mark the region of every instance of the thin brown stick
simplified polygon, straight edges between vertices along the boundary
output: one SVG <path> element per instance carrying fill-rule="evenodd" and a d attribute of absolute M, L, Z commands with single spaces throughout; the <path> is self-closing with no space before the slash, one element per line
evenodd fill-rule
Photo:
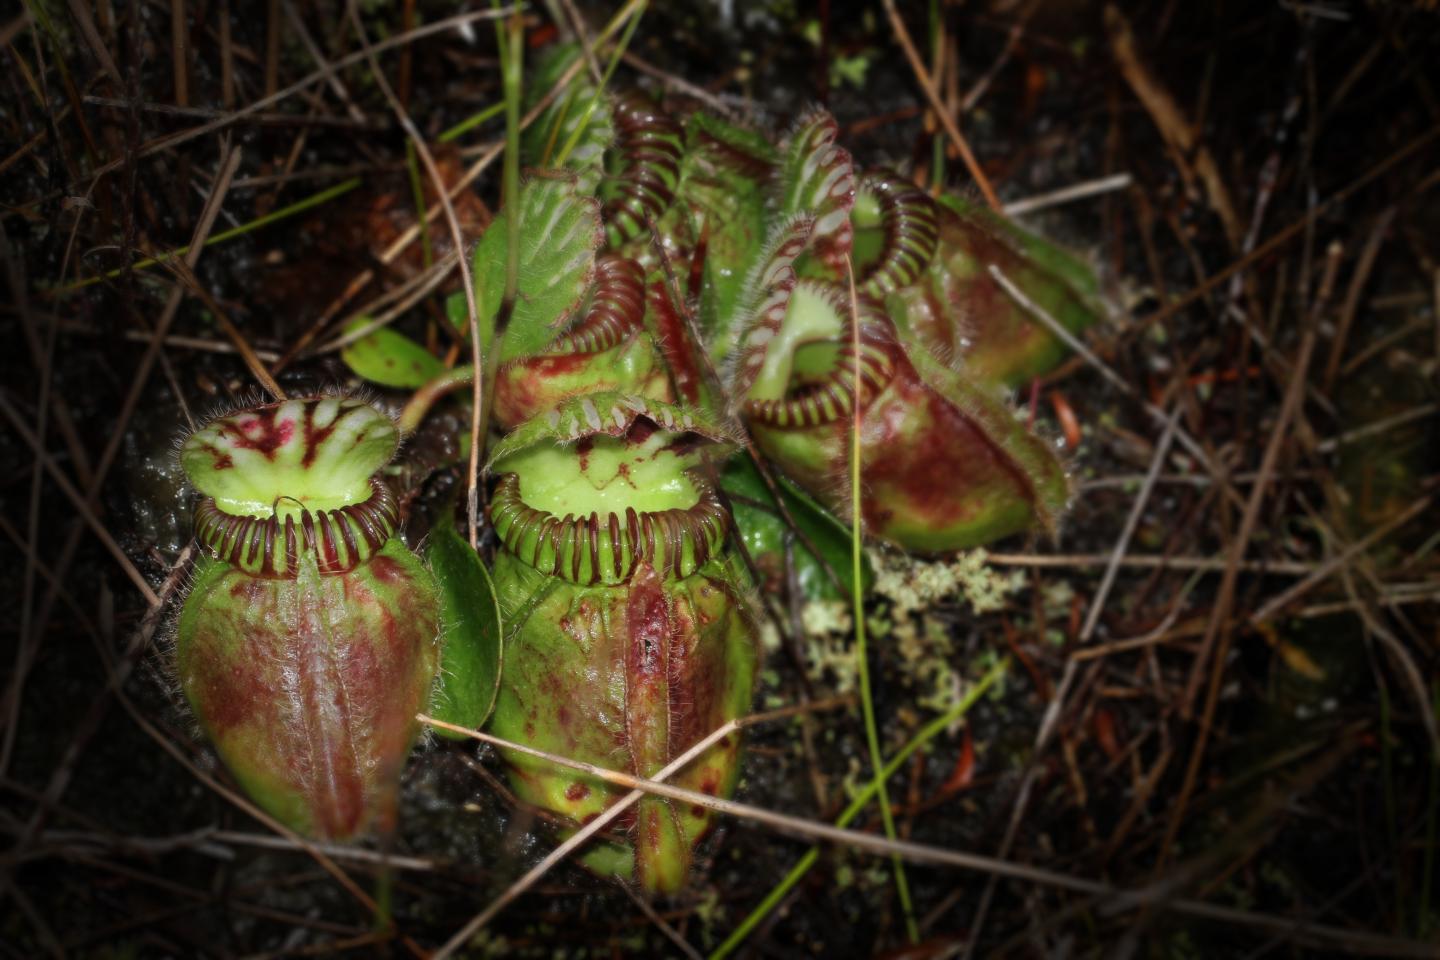
<path fill-rule="evenodd" d="M 286 393 L 279 385 L 225 310 L 182 260 L 169 259 L 161 262 L 162 266 L 171 271 L 186 288 L 201 300 L 214 317 L 251 373 L 264 389 L 278 402 L 288 399 Z"/>
<path fill-rule="evenodd" d="M 1106 911 L 1121 911 L 1147 906 L 1264 929 L 1295 929 L 1291 920 L 1189 899 L 1169 897 L 1169 890 L 1154 885 L 1140 889 L 1123 889 L 1081 877 L 979 855 L 906 841 L 894 841 L 863 831 L 844 829 L 665 784 L 658 778 L 646 779 L 570 759 L 419 714 L 419 721 L 503 748 L 533 756 L 631 790 L 621 802 L 648 793 L 759 823 L 779 831 L 825 840 L 877 855 L 896 855 L 915 863 L 939 865 L 990 873 L 1103 898 Z M 1360 945 L 1396 956 L 1431 957 L 1434 950 L 1430 944 L 1309 923 L 1302 929 L 1338 943 Z M 442 960 L 484 925 L 472 922 L 431 957 Z M 700 742 L 706 745 L 738 723 L 733 720 Z M 672 776 L 676 765 L 688 761 L 693 749 L 663 770 L 665 777 Z M 478 918 L 489 919 L 489 909 Z"/>
<path fill-rule="evenodd" d="M 1315 449 L 1317 453 L 1330 453 L 1342 446 L 1365 438 L 1381 434 L 1416 421 L 1429 419 L 1440 413 L 1440 403 L 1428 403 L 1350 430 L 1316 444 Z"/>
<path fill-rule="evenodd" d="M 893 0 L 884 0 L 884 5 L 893 31 L 904 52 L 917 79 L 931 106 L 951 140 L 959 151 L 968 171 L 991 209 L 1003 215 L 1003 206 L 952 115 L 946 108 L 898 11 Z"/>
<path fill-rule="evenodd" d="M 1128 171 L 1094 179 L 1029 197 L 1004 205 L 1003 212 L 1008 216 L 1013 217 L 1125 189 L 1132 185 L 1133 179 Z"/>
<path fill-rule="evenodd" d="M 676 948 L 690 960 L 703 960 L 703 955 L 697 950 L 672 926 L 664 920 L 649 902 L 634 891 L 624 880 L 616 882 L 620 888 L 662 934 L 674 944 Z"/>
<path fill-rule="evenodd" d="M 1422 317 L 1412 321 L 1375 340 L 1346 360 L 1340 371 L 1340 376 L 1345 377 L 1354 373 L 1376 357 L 1386 352 L 1414 336 L 1428 329 L 1434 321 Z"/>
<path fill-rule="evenodd" d="M 1100 567 L 1110 563 L 1110 554 L 1059 554 L 989 553 L 986 560 L 994 565 L 1048 568 L 1077 568 Z M 1222 572 L 1230 566 L 1226 559 L 1205 557 L 1137 555 L 1124 555 L 1118 566 L 1143 569 L 1170 569 L 1182 571 Z M 1238 564 L 1240 571 L 1291 576 L 1309 576 L 1318 566 L 1313 563 L 1291 561 L 1245 560 Z"/>
<path fill-rule="evenodd" d="M 353 121 L 363 124 L 367 122 L 367 116 L 351 96 L 348 88 L 315 42 L 301 17 L 290 0 L 283 0 L 286 17 L 294 28 L 312 59 L 320 70 L 325 72 L 327 84 L 345 107 Z"/>
<path fill-rule="evenodd" d="M 1323 582 L 1375 544 L 1425 512 L 1432 504 L 1434 497 L 1426 495 L 1418 500 L 1405 510 L 1352 544 L 1320 565 L 1303 580 L 1271 598 L 1251 616 L 1251 621 L 1258 624 L 1270 619 L 1275 616 L 1314 587 Z"/>
<path fill-rule="evenodd" d="M 380 130 L 385 126 L 371 120 L 315 114 L 300 114 L 272 112 L 259 112 L 235 121 L 241 124 L 271 126 L 314 126 L 347 129 Z M 82 101 L 87 105 L 119 110 L 137 110 L 158 115 L 199 119 L 213 119 L 227 117 L 233 111 L 193 106 L 183 107 L 161 103 L 145 102 L 137 103 L 117 98 L 88 95 Z M 249 181 L 238 181 L 236 187 L 254 181 L 252 177 Z"/>
<path fill-rule="evenodd" d="M 1203 183 L 1211 207 L 1221 221 L 1233 249 L 1240 249 L 1245 232 L 1214 156 L 1201 138 L 1201 126 L 1191 121 L 1169 90 L 1141 59 L 1129 21 L 1114 3 L 1106 5 L 1104 16 L 1106 29 L 1110 36 L 1111 47 L 1124 77 L 1161 132 L 1183 177 L 1190 181 L 1190 163 Z"/>
<path fill-rule="evenodd" d="M 160 605 L 160 599 L 94 512 L 91 506 L 45 449 L 4 395 L 0 392 L 0 411 L 23 441 L 30 447 L 38 462 L 43 465 L 62 492 L 71 502 L 72 506 L 115 560 L 152 609 Z"/>
<path fill-rule="evenodd" d="M 101 38 L 96 28 L 88 6 L 81 0 L 69 0 L 70 13 L 87 45 L 101 67 L 117 89 L 124 89 L 123 79 L 106 43 Z M 8 40 L 0 45 L 8 45 Z"/>
<path fill-rule="evenodd" d="M 1181 705 L 1181 716 L 1188 716 L 1205 666 L 1211 664 L 1209 689 L 1201 715 L 1196 743 L 1192 747 L 1184 781 L 1172 807 L 1156 866 L 1157 872 L 1165 864 L 1194 789 L 1210 732 L 1232 635 L 1230 615 L 1235 599 L 1241 561 L 1253 535 L 1269 484 L 1261 480 L 1252 487 L 1239 528 L 1230 547 L 1227 569 L 1223 576 L 1209 624 Z M 1273 427 L 1259 470 L 1261 478 L 1270 476 L 1277 467 L 1280 451 L 1289 434 L 1289 427 L 1300 408 L 1316 337 L 1314 317 L 1303 333 L 1277 423 Z M 1317 310 L 1325 301 L 1339 260 L 1338 249 L 1332 247 L 1327 274 L 1317 301 Z"/>
<path fill-rule="evenodd" d="M 1398 208 L 1392 205 L 1381 213 L 1371 230 L 1354 272 L 1336 324 L 1336 330 L 1322 380 L 1322 391 L 1328 395 L 1332 392 L 1335 379 L 1339 371 L 1352 323 L 1357 312 L 1361 296 L 1372 271 L 1386 234 Z"/>
<path fill-rule="evenodd" d="M 1092 599 L 1079 639 L 1080 644 L 1086 644 L 1093 635 L 1117 573 L 1128 549 L 1131 538 L 1143 514 L 1175 435 L 1180 415 L 1184 409 L 1183 404 L 1177 403 L 1155 448 L 1149 471 L 1131 509 L 1113 550 L 1100 585 Z"/>

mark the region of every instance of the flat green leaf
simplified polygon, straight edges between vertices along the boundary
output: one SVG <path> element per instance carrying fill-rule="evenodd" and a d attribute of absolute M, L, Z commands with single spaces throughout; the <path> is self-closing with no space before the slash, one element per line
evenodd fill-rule
<path fill-rule="evenodd" d="M 430 533 L 425 555 L 440 588 L 443 651 L 440 671 L 433 691 L 430 713 L 439 720 L 474 729 L 482 727 L 493 710 L 499 687 L 504 637 L 498 600 L 488 571 L 471 547 L 447 524 Z M 453 739 L 463 739 L 462 735 L 436 728 L 437 734 Z"/>
<path fill-rule="evenodd" d="M 383 386 L 399 388 L 418 388 L 443 371 L 443 364 L 422 346 L 406 336 L 387 327 L 381 327 L 341 350 L 341 358 L 354 373 L 366 380 Z M 346 326 L 346 333 L 362 328 L 372 322 L 371 317 L 361 316 Z"/>
<path fill-rule="evenodd" d="M 537 353 L 563 330 L 565 320 L 580 304 L 595 275 L 596 252 L 604 240 L 598 201 L 579 195 L 574 179 L 536 178 L 527 182 L 520 192 L 519 231 L 520 247 L 516 302 L 500 346 L 500 361 Z M 502 212 L 485 232 L 474 252 L 474 270 L 479 318 L 483 328 L 494 328 L 505 290 L 508 218 Z"/>
<path fill-rule="evenodd" d="M 753 462 L 747 456 L 736 456 L 725 466 L 720 485 L 730 498 L 736 526 L 753 558 L 764 575 L 783 575 L 785 539 L 790 530 Z M 777 474 L 775 480 L 791 517 L 848 590 L 853 590 L 850 528 L 785 478 Z M 820 560 L 796 537 L 792 554 L 801 590 L 809 600 L 844 600 Z M 867 555 L 863 560 L 861 588 L 867 594 L 873 585 L 873 571 Z"/>

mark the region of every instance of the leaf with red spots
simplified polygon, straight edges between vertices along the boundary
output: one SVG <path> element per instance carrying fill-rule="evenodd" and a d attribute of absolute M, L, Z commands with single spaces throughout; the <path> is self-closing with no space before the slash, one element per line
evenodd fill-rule
<path fill-rule="evenodd" d="M 352 371 L 364 379 L 382 386 L 413 389 L 422 386 L 444 370 L 444 365 L 421 345 L 408 337 L 387 327 L 381 327 L 341 350 L 341 358 Z M 346 326 L 346 334 L 367 326 L 373 321 L 369 316 L 361 316 Z"/>

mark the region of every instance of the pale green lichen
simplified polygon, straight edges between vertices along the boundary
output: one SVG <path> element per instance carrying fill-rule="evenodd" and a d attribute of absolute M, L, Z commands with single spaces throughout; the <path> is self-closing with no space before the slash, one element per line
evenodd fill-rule
<path fill-rule="evenodd" d="M 986 550 L 978 549 L 959 553 L 953 560 L 924 561 L 888 551 L 872 550 L 870 556 L 876 572 L 875 592 L 891 601 L 893 614 L 897 621 L 929 608 L 938 602 L 955 599 L 962 595 L 976 613 L 985 613 L 1003 608 L 1009 596 L 1025 584 L 1022 570 L 1000 571 L 988 566 Z"/>
<path fill-rule="evenodd" d="M 989 566 L 985 550 L 967 551 L 949 560 L 927 562 L 890 551 L 873 550 L 870 555 L 876 574 L 874 592 L 890 602 L 885 612 L 866 618 L 870 637 L 894 649 L 904 663 L 903 679 L 913 692 L 912 706 L 928 711 L 944 712 L 961 698 L 966 678 L 956 659 L 952 624 L 931 612 L 937 604 L 963 599 L 972 611 L 982 613 L 1001 609 L 1025 583 L 1023 570 L 1003 571 Z M 829 683 L 838 694 L 857 690 L 857 668 L 854 658 L 853 624 L 848 604 L 841 601 L 811 601 L 802 609 L 801 620 L 806 636 L 806 671 L 812 682 Z"/>
<path fill-rule="evenodd" d="M 840 601 L 815 600 L 806 603 L 802 611 L 802 623 L 807 636 L 818 637 L 835 634 L 848 634 L 853 627 L 848 602 Z"/>

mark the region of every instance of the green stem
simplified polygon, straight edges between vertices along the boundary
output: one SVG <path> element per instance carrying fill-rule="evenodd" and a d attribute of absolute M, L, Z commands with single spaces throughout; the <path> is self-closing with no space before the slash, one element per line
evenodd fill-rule
<path fill-rule="evenodd" d="M 407 436 L 415 432 L 420 426 L 429 410 L 440 397 L 473 383 L 475 367 L 471 363 L 455 367 L 440 374 L 417 389 L 405 405 L 398 419 L 397 423 L 402 435 Z"/>
<path fill-rule="evenodd" d="M 325 203 L 351 191 L 361 185 L 362 179 L 356 176 L 285 207 L 228 230 L 214 234 L 207 239 L 203 246 L 208 247 L 235 238 Z M 151 258 L 143 259 L 127 267 L 118 268 L 105 273 L 78 281 L 60 289 L 61 294 L 87 287 L 104 279 L 115 279 L 127 269 L 140 270 L 186 255 L 191 248 L 188 244 Z"/>
<path fill-rule="evenodd" d="M 507 227 L 507 253 L 505 286 L 501 316 L 508 316 L 517 292 L 519 256 L 519 178 L 521 77 L 523 64 L 523 23 L 517 13 L 503 23 L 497 22 L 497 36 L 502 62 L 506 123 L 506 144 L 503 173 L 503 206 Z"/>
<path fill-rule="evenodd" d="M 1000 661 L 947 712 L 926 724 L 884 767 L 876 780 L 861 789 L 835 822 L 836 827 L 845 828 L 865 809 L 880 790 L 880 785 L 904 765 L 916 751 L 920 749 L 941 732 L 960 719 L 1003 675 L 1008 667 L 1005 661 Z M 781 881 L 710 956 L 709 960 L 720 960 L 734 951 L 781 901 L 818 860 L 819 847 L 809 850 Z"/>
<path fill-rule="evenodd" d="M 620 61 L 648 3 L 642 0 L 636 8 L 608 62 L 600 83 L 594 92 L 584 114 L 554 162 L 557 167 L 563 167 L 565 161 L 578 143 L 600 102 L 606 87 Z"/>
<path fill-rule="evenodd" d="M 472 129 L 481 125 L 506 109 L 506 103 L 502 101 L 490 106 L 442 132 L 436 137 L 436 141 L 442 143 L 449 143 L 459 138 Z"/>
<path fill-rule="evenodd" d="M 932 53 L 931 72 L 936 84 L 940 84 L 939 67 L 943 51 L 943 16 L 940 0 L 931 0 L 929 25 L 932 43 Z M 932 194 L 938 194 L 943 187 L 946 167 L 945 158 L 945 139 L 943 133 L 938 127 L 937 117 L 937 128 L 932 138 L 932 161 L 931 182 Z"/>
<path fill-rule="evenodd" d="M 406 140 L 406 154 L 413 199 L 417 213 L 417 223 L 421 226 L 420 236 L 424 269 L 429 270 L 433 262 L 433 254 L 428 225 L 425 221 L 426 207 L 424 201 L 424 194 L 417 154 L 413 140 Z"/>
<path fill-rule="evenodd" d="M 855 629 L 855 654 L 867 742 L 876 784 L 879 790 L 879 804 L 886 837 L 893 842 L 897 837 L 893 817 L 881 770 L 883 757 L 881 751 L 871 689 L 867 650 L 867 636 L 862 590 L 852 590 L 852 600 Z M 851 499 L 852 583 L 860 584 L 863 566 L 861 492 L 861 422 L 864 409 L 856 403 L 851 432 Z M 919 942 L 919 933 L 904 867 L 898 855 L 892 855 L 892 869 L 909 940 L 912 944 Z M 859 319 L 854 314 L 854 279 L 851 273 L 851 325 L 854 349 L 854 384 L 861 383 Z"/>

